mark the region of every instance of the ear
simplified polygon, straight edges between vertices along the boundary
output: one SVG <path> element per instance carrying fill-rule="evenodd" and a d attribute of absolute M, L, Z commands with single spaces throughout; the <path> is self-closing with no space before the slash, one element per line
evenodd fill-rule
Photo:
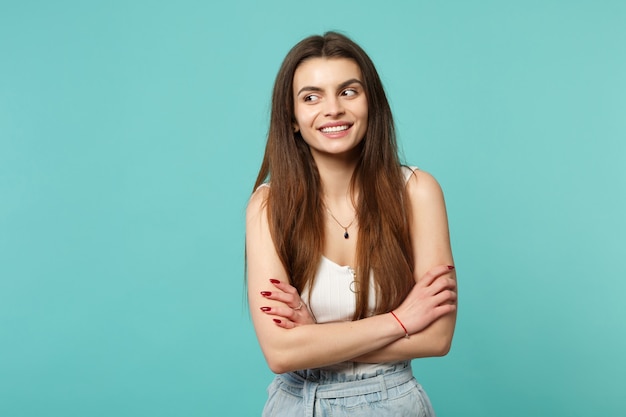
<path fill-rule="evenodd" d="M 300 130 L 300 129 L 297 123 L 294 122 L 293 125 L 293 129 L 294 133 L 298 133 Z"/>

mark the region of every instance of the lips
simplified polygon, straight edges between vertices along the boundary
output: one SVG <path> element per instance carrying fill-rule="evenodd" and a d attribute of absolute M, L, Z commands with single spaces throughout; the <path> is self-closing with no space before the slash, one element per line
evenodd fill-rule
<path fill-rule="evenodd" d="M 348 129 L 353 125 L 350 124 L 341 124 L 337 125 L 329 125 L 319 128 L 319 130 L 323 133 L 336 133 L 344 131 Z"/>
<path fill-rule="evenodd" d="M 342 125 L 344 126 L 329 127 L 325 128 L 321 128 L 320 131 L 324 133 L 335 133 L 347 130 L 350 127 L 347 125 Z"/>

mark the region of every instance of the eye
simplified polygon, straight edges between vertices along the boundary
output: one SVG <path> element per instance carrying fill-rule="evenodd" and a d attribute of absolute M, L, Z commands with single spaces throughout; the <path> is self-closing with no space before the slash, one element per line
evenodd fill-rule
<path fill-rule="evenodd" d="M 342 91 L 342 95 L 348 97 L 352 97 L 358 94 L 358 92 L 356 89 L 352 88 L 348 88 L 348 89 Z"/>
<path fill-rule="evenodd" d="M 304 95 L 303 100 L 306 102 L 315 102 L 319 100 L 319 98 L 318 96 L 313 94 L 310 94 L 305 96 Z"/>

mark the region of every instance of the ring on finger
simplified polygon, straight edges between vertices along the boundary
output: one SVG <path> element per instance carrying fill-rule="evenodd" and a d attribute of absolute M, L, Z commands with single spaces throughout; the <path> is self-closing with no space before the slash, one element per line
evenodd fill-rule
<path fill-rule="evenodd" d="M 300 310 L 303 306 L 304 305 L 302 301 L 300 299 L 299 305 L 295 308 L 292 309 L 295 311 Z"/>

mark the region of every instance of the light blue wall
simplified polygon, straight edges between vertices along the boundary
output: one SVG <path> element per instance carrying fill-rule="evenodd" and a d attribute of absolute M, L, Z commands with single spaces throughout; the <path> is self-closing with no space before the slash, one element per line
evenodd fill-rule
<path fill-rule="evenodd" d="M 453 349 L 448 357 L 415 361 L 416 374 L 431 396 L 439 416 L 625 416 L 626 288 L 626 219 L 626 3 L 622 1 L 320 1 L 212 2 L 198 1 L 141 1 L 2 2 L 0 9 L 0 415 L 9 417 L 54 416 L 259 416 L 271 375 L 260 353 L 243 301 L 243 245 L 245 205 L 262 155 L 272 83 L 283 56 L 301 37 L 331 29 L 344 30 L 365 48 L 377 64 L 392 103 L 406 160 L 435 174 L 446 192 L 460 287 L 459 321 Z"/>

